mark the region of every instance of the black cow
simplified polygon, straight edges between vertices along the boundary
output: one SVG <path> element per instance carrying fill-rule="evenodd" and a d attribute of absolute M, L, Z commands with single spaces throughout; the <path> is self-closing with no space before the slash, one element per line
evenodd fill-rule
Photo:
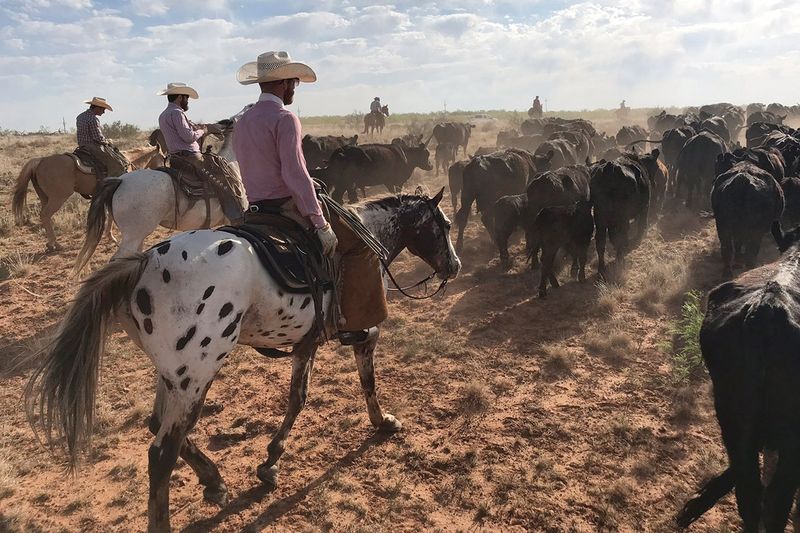
<path fill-rule="evenodd" d="M 465 167 L 463 173 L 463 186 L 461 196 L 461 206 L 455 217 L 458 228 L 458 235 L 456 247 L 460 251 L 463 247 L 463 233 L 468 221 L 473 202 L 477 203 L 477 209 L 481 214 L 482 221 L 489 234 L 494 236 L 494 207 L 498 197 L 521 193 L 529 179 L 536 173 L 536 169 L 533 156 L 528 151 L 513 149 L 506 150 L 483 156 L 474 157 Z"/>
<path fill-rule="evenodd" d="M 563 139 L 556 139 L 543 142 L 534 153 L 537 163 L 537 167 L 540 172 L 551 169 L 557 169 L 564 166 L 576 164 L 583 161 L 578 159 L 576 148 L 570 141 Z"/>
<path fill-rule="evenodd" d="M 771 103 L 766 106 L 765 111 L 773 114 L 777 116 L 788 116 L 791 112 L 791 108 L 782 104 L 778 103 Z"/>
<path fill-rule="evenodd" d="M 736 163 L 743 162 L 750 162 L 770 174 L 780 183 L 785 177 L 785 162 L 780 152 L 775 148 L 759 148 L 755 149 L 745 148 L 737 148 L 733 152 L 725 153 L 718 157 L 715 167 L 715 172 L 717 176 L 731 169 Z"/>
<path fill-rule="evenodd" d="M 795 130 L 787 126 L 762 122 L 756 122 L 749 125 L 746 130 L 746 146 L 749 148 L 754 148 L 762 145 L 766 139 L 772 132 L 777 131 L 787 134 L 793 134 Z"/>
<path fill-rule="evenodd" d="M 786 115 L 781 116 L 767 111 L 759 111 L 761 112 L 756 112 L 748 116 L 746 125 L 749 126 L 757 122 L 764 122 L 779 125 L 781 125 L 786 117 Z"/>
<path fill-rule="evenodd" d="M 662 146 L 663 156 L 669 172 L 670 189 L 675 193 L 675 179 L 677 172 L 677 167 L 678 157 L 686 142 L 697 133 L 691 126 L 683 126 L 681 127 L 667 130 L 663 132 L 662 141 Z"/>
<path fill-rule="evenodd" d="M 764 148 L 773 148 L 778 150 L 782 155 L 784 162 L 786 175 L 797 175 L 800 170 L 800 141 L 795 136 L 785 134 L 779 131 L 774 131 L 766 136 L 761 146 Z"/>
<path fill-rule="evenodd" d="M 306 134 L 301 141 L 301 145 L 307 168 L 312 169 L 325 166 L 326 162 L 334 151 L 338 148 L 350 145 L 356 145 L 358 140 L 358 134 L 352 137 L 338 136 L 314 136 Z"/>
<path fill-rule="evenodd" d="M 780 220 L 784 207 L 784 198 L 782 190 L 772 175 L 748 161 L 735 163 L 728 171 L 722 173 L 715 179 L 711 195 L 711 201 L 721 248 L 723 267 L 723 277 L 729 277 L 732 272 L 732 263 L 734 259 L 743 260 L 748 269 L 754 268 L 764 233 L 768 233 L 773 222 Z M 719 161 L 726 159 L 726 155 L 720 155 Z"/>
<path fill-rule="evenodd" d="M 721 284 L 709 292 L 706 314 L 699 335 L 700 348 L 713 385 L 714 405 L 729 463 L 723 472 L 710 480 L 683 508 L 676 519 L 679 526 L 686 528 L 735 487 L 737 507 L 743 522 L 743 532 L 755 533 L 763 529 L 769 533 L 784 532 L 798 485 L 800 464 L 800 362 L 797 355 L 800 350 L 800 231 L 783 232 L 779 223 L 774 223 L 773 234 L 783 255 L 778 261 L 743 274 L 734 280 Z M 779 459 L 767 487 L 762 486 L 759 452 L 766 449 L 777 451 Z"/>
<path fill-rule="evenodd" d="M 445 122 L 434 125 L 432 133 L 432 137 L 436 139 L 437 143 L 451 143 L 462 147 L 464 155 L 467 155 L 467 147 L 471 133 L 471 129 L 476 126 L 467 123 Z"/>
<path fill-rule="evenodd" d="M 508 241 L 513 232 L 523 224 L 528 212 L 528 196 L 524 193 L 519 194 L 501 196 L 495 203 L 494 210 L 495 215 L 493 239 L 500 253 L 500 257 L 501 267 L 506 270 L 512 267 L 512 263 L 508 253 Z"/>
<path fill-rule="evenodd" d="M 435 169 L 436 167 L 435 175 L 438 176 L 440 168 L 443 172 L 455 161 L 458 148 L 458 146 L 452 143 L 438 143 L 435 150 Z"/>
<path fill-rule="evenodd" d="M 746 106 L 745 111 L 746 115 L 748 116 L 757 112 L 765 111 L 766 106 L 762 103 L 751 103 Z"/>
<path fill-rule="evenodd" d="M 717 156 L 727 150 L 724 140 L 709 131 L 702 131 L 688 140 L 682 149 L 678 157 L 676 183 L 676 197 L 678 190 L 683 189 L 687 190 L 686 207 L 693 207 L 695 194 L 699 194 L 702 203 L 705 203 L 715 177 L 715 165 Z"/>
<path fill-rule="evenodd" d="M 588 201 L 590 197 L 589 182 L 590 178 L 589 169 L 583 165 L 571 165 L 537 175 L 526 185 L 528 212 L 523 223 L 525 227 L 528 253 L 531 259 L 532 268 L 539 268 L 538 252 L 541 247 L 541 239 L 532 228 L 533 221 L 541 209 L 547 207 L 571 205 L 580 200 Z M 507 251 L 501 246 L 501 258 L 508 255 Z M 498 246 L 504 243 L 498 238 Z M 511 232 L 507 230 L 506 241 Z"/>
<path fill-rule="evenodd" d="M 730 133 L 726 122 L 721 116 L 713 116 L 702 120 L 699 126 L 699 130 L 701 131 L 705 130 L 715 134 L 721 138 L 728 144 L 731 140 Z"/>
<path fill-rule="evenodd" d="M 660 151 L 655 149 L 648 154 L 641 154 L 630 152 L 623 153 L 621 157 L 630 159 L 638 163 L 643 166 L 647 174 L 650 185 L 650 210 L 651 220 L 655 220 L 657 214 L 661 211 L 666 194 L 667 183 L 668 179 L 666 165 L 659 160 Z"/>
<path fill-rule="evenodd" d="M 617 262 L 622 265 L 626 254 L 643 239 L 647 226 L 650 197 L 649 179 L 643 166 L 628 158 L 623 157 L 613 161 L 597 163 L 591 167 L 590 196 L 594 207 L 595 229 L 595 239 L 598 258 L 598 270 L 600 277 L 606 278 L 605 251 L 607 235 L 615 248 Z M 632 219 L 636 225 L 636 232 L 633 243 L 630 242 L 629 229 Z"/>
<path fill-rule="evenodd" d="M 451 196 L 451 201 L 454 214 L 457 210 L 458 204 L 458 197 L 460 196 L 463 185 L 463 173 L 464 169 L 469 162 L 469 160 L 463 160 L 453 163 L 448 170 L 448 180 Z"/>
<path fill-rule="evenodd" d="M 513 129 L 511 130 L 507 130 L 499 131 L 497 135 L 496 142 L 496 146 L 498 149 L 507 147 L 511 147 L 509 143 L 511 139 L 514 139 L 520 136 L 520 134 L 517 130 Z"/>
<path fill-rule="evenodd" d="M 787 177 L 779 183 L 784 193 L 785 204 L 784 213 L 780 223 L 785 227 L 794 228 L 800 225 L 800 178 L 794 177 Z"/>
<path fill-rule="evenodd" d="M 638 125 L 632 125 L 628 126 L 622 126 L 616 136 L 617 145 L 626 146 L 637 140 L 646 139 L 648 138 L 648 133 L 644 128 Z"/>
<path fill-rule="evenodd" d="M 551 134 L 547 139 L 551 141 L 562 139 L 567 141 L 572 144 L 575 150 L 575 156 L 576 162 L 585 162 L 589 157 L 594 155 L 594 146 L 590 138 L 584 133 L 581 131 L 578 130 L 574 131 L 562 131 Z"/>
<path fill-rule="evenodd" d="M 351 201 L 355 201 L 357 188 L 373 185 L 385 185 L 390 192 L 399 192 L 416 168 L 433 170 L 429 158 L 430 154 L 424 145 L 409 147 L 399 144 L 366 144 L 358 146 L 345 146 L 334 151 L 330 158 L 326 171 L 328 184 L 332 198 L 339 202 L 343 201 L 344 192 L 347 191 Z"/>
<path fill-rule="evenodd" d="M 681 115 L 675 115 L 666 113 L 666 111 L 663 111 L 659 114 L 648 118 L 648 127 L 650 131 L 656 134 L 660 134 L 670 129 L 679 128 L 686 125 L 685 118 Z"/>
<path fill-rule="evenodd" d="M 536 134 L 538 135 L 522 135 L 515 137 L 506 139 L 506 146 L 526 150 L 530 152 L 533 152 L 546 140 L 544 136 Z"/>
<path fill-rule="evenodd" d="M 539 288 L 539 297 L 546 297 L 548 280 L 553 288 L 558 288 L 559 284 L 554 269 L 554 263 L 558 250 L 562 248 L 572 257 L 573 261 L 571 275 L 574 280 L 577 276 L 578 281 L 584 281 L 588 249 L 594 229 L 594 223 L 591 203 L 585 200 L 581 200 L 569 206 L 556 206 L 544 208 L 537 214 L 533 224 L 533 232 L 538 235 L 542 250 L 542 267 Z"/>
<path fill-rule="evenodd" d="M 417 146 L 422 143 L 423 138 L 423 134 L 406 134 L 399 137 L 396 137 L 391 140 L 391 143 L 396 144 L 400 143 L 409 146 Z"/>

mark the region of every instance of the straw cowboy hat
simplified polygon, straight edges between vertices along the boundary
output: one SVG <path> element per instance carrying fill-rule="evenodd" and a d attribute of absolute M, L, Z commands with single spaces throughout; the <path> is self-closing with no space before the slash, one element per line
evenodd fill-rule
<path fill-rule="evenodd" d="M 287 51 L 271 51 L 259 55 L 257 61 L 249 62 L 239 68 L 236 76 L 239 83 L 245 85 L 256 83 L 275 81 L 286 79 L 298 78 L 300 81 L 309 83 L 316 81 L 317 77 L 313 70 L 306 64 L 292 61 Z"/>
<path fill-rule="evenodd" d="M 160 91 L 155 94 L 161 96 L 166 95 L 187 95 L 194 100 L 199 98 L 197 91 L 191 87 L 184 83 L 180 82 L 172 82 L 167 84 L 167 88 Z"/>
<path fill-rule="evenodd" d="M 105 98 L 98 97 L 94 97 L 90 100 L 83 101 L 83 103 L 104 108 L 110 110 L 108 111 L 113 111 L 112 107 L 106 102 Z"/>

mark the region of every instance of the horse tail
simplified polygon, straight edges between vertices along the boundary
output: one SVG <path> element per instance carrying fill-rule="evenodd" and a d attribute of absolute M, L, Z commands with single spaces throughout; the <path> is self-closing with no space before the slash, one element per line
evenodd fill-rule
<path fill-rule="evenodd" d="M 107 214 L 111 212 L 112 203 L 113 197 L 117 189 L 122 182 L 121 178 L 107 178 L 102 180 L 95 195 L 93 197 L 91 201 L 87 216 L 86 235 L 82 248 L 77 256 L 73 271 L 73 275 L 77 275 L 83 270 L 95 251 L 102 237 L 106 224 Z"/>
<path fill-rule="evenodd" d="M 101 360 L 105 350 L 105 341 L 114 311 L 128 301 L 148 262 L 148 258 L 144 253 L 112 261 L 83 282 L 68 310 L 55 337 L 25 387 L 24 398 L 28 420 L 38 437 L 37 427 L 41 429 L 49 446 L 53 448 L 54 442 L 63 436 L 67 448 L 70 470 L 75 470 L 80 452 L 90 443 L 95 411 L 95 398 Z"/>
<path fill-rule="evenodd" d="M 43 158 L 33 158 L 26 163 L 21 170 L 16 183 L 14 190 L 12 202 L 12 210 L 14 215 L 16 225 L 23 225 L 24 219 L 27 196 L 28 183 L 35 178 L 37 167 Z"/>

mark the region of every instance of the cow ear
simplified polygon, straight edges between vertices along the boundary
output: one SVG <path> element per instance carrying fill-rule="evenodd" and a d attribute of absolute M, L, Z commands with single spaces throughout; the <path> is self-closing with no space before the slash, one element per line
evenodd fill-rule
<path fill-rule="evenodd" d="M 418 196 L 423 196 L 425 195 L 425 191 L 422 185 L 418 185 L 415 190 L 414 194 Z"/>
<path fill-rule="evenodd" d="M 651 156 L 655 159 L 657 159 L 658 158 L 660 154 L 660 150 L 656 148 L 657 149 L 652 150 L 651 152 Z"/>
<path fill-rule="evenodd" d="M 358 134 L 355 134 L 352 139 L 353 139 L 354 142 L 357 142 L 358 140 Z"/>
<path fill-rule="evenodd" d="M 429 202 L 433 207 L 437 207 L 441 201 L 442 200 L 445 188 L 443 186 L 440 190 Z"/>

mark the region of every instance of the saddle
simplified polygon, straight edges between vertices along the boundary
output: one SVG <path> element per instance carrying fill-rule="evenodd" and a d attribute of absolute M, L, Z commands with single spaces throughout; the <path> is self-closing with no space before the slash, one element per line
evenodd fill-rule
<path fill-rule="evenodd" d="M 94 156 L 92 153 L 80 147 L 75 149 L 72 153 L 67 153 L 63 154 L 72 158 L 78 170 L 83 173 L 92 175 L 96 174 L 94 168 L 96 164 Z"/>
<path fill-rule="evenodd" d="M 233 234 L 249 242 L 262 265 L 282 289 L 288 293 L 310 295 L 314 303 L 315 317 L 315 326 L 308 335 L 314 336 L 317 342 L 326 341 L 334 330 L 338 321 L 337 287 L 338 283 L 338 273 L 334 261 L 324 255 L 321 245 L 312 232 L 308 232 L 295 221 L 279 213 L 277 206 L 274 212 L 261 210 L 257 213 L 248 213 L 244 224 L 222 227 L 217 230 Z M 286 353 L 276 349 L 254 348 L 259 352 L 270 357 L 284 357 Z M 323 309 L 323 295 L 327 290 L 333 293 L 330 310 Z"/>
<path fill-rule="evenodd" d="M 202 160 L 196 160 L 178 155 L 170 155 L 168 159 L 169 166 L 156 169 L 170 174 L 176 193 L 175 223 L 177 227 L 178 207 L 178 189 L 189 199 L 190 209 L 197 201 L 204 200 L 206 207 L 206 218 L 203 228 L 209 228 L 211 223 L 210 206 L 210 200 L 215 197 L 219 202 L 226 217 L 234 224 L 243 223 L 243 212 L 246 205 L 246 198 L 244 188 L 240 178 L 230 167 L 225 159 L 214 154 L 207 153 L 202 155 Z"/>

